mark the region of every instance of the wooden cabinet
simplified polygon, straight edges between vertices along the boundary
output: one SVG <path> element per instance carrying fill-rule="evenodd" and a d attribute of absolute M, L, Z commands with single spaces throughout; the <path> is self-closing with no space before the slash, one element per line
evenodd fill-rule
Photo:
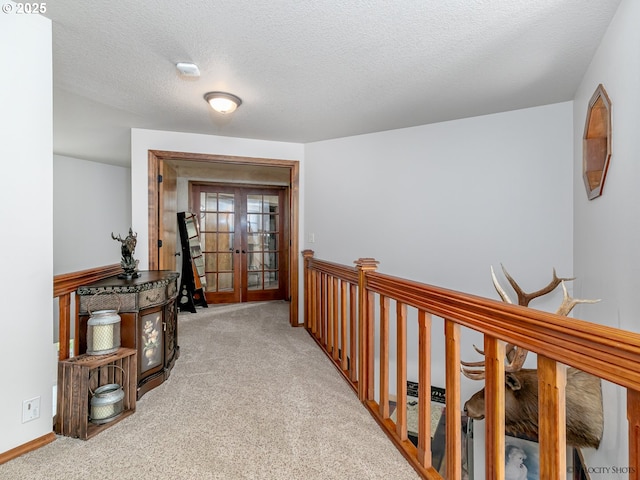
<path fill-rule="evenodd" d="M 132 348 L 137 352 L 137 398 L 161 384 L 168 378 L 171 370 L 179 355 L 176 298 L 178 273 L 169 271 L 140 271 L 140 277 L 133 279 L 122 279 L 114 276 L 86 286 L 79 287 L 77 291 L 79 302 L 79 353 L 86 353 L 87 323 L 90 317 L 90 312 L 105 309 L 119 309 L 120 320 L 121 347 Z"/>

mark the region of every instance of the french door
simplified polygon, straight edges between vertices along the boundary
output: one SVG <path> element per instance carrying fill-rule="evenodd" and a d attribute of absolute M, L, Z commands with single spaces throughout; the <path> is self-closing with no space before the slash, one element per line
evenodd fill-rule
<path fill-rule="evenodd" d="M 198 213 L 202 250 L 205 264 L 206 286 L 205 295 L 208 303 L 230 303 L 287 299 L 288 257 L 288 207 L 285 201 L 286 187 L 270 187 L 232 186 L 198 183 L 191 183 L 193 211 Z"/>

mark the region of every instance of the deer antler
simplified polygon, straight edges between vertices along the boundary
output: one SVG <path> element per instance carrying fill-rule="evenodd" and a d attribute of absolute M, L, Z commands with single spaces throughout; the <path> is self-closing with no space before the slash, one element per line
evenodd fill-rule
<path fill-rule="evenodd" d="M 561 284 L 563 291 L 563 299 L 562 303 L 555 313 L 566 317 L 577 304 L 586 303 L 592 304 L 601 301 L 601 299 L 577 299 L 570 297 L 563 281 Z"/>
<path fill-rule="evenodd" d="M 518 304 L 522 306 L 528 306 L 531 300 L 549 293 L 553 291 L 562 281 L 571 281 L 575 279 L 575 277 L 569 278 L 558 278 L 554 267 L 553 270 L 553 277 L 550 283 L 542 289 L 529 293 L 524 292 L 506 270 L 502 263 L 501 266 L 505 276 L 516 293 L 518 297 Z M 491 268 L 495 287 L 497 281 L 495 275 L 493 272 L 493 268 Z"/>
<path fill-rule="evenodd" d="M 501 264 L 505 276 L 518 296 L 518 304 L 522 306 L 528 306 L 530 301 L 553 291 L 558 285 L 562 285 L 563 291 L 563 300 L 560 306 L 555 313 L 559 315 L 567 316 L 571 311 L 575 305 L 582 303 L 595 303 L 601 300 L 589 300 L 575 299 L 569 296 L 564 282 L 573 280 L 576 278 L 558 278 L 554 267 L 553 272 L 553 277 L 550 283 L 542 289 L 529 293 L 524 292 Z M 505 366 L 505 372 L 514 372 L 521 369 L 527 357 L 528 351 L 509 342 L 505 348 L 506 355 L 508 363 Z M 479 380 L 485 378 L 484 365 L 485 367 L 485 361 L 473 362 L 465 362 L 461 361 L 462 367 L 473 367 L 471 368 L 462 368 L 462 373 L 470 379 Z M 491 267 L 492 280 L 495 288 L 502 300 L 506 303 L 512 304 L 513 303 L 505 291 L 499 283 L 496 277 L 493 267 Z M 474 349 L 483 356 L 485 353 L 474 345 Z"/>

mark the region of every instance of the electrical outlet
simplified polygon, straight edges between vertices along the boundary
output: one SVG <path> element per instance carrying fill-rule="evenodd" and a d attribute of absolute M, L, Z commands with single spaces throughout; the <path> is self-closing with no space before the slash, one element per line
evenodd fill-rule
<path fill-rule="evenodd" d="M 23 401 L 22 416 L 22 424 L 32 420 L 36 419 L 40 417 L 40 397 L 36 397 L 31 399 Z"/>

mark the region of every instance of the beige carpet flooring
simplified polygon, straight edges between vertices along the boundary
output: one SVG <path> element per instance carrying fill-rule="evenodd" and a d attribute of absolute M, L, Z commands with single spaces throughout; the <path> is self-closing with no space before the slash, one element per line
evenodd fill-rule
<path fill-rule="evenodd" d="M 168 380 L 141 398 L 134 414 L 87 441 L 58 436 L 55 442 L 0 466 L 0 479 L 22 480 L 163 479 L 333 479 L 348 480 L 371 479 L 398 480 L 419 478 L 360 403 L 351 389 L 303 328 L 291 328 L 288 323 L 288 304 L 283 302 L 263 302 L 236 306 L 217 306 L 179 315 L 179 342 L 181 354 Z"/>

